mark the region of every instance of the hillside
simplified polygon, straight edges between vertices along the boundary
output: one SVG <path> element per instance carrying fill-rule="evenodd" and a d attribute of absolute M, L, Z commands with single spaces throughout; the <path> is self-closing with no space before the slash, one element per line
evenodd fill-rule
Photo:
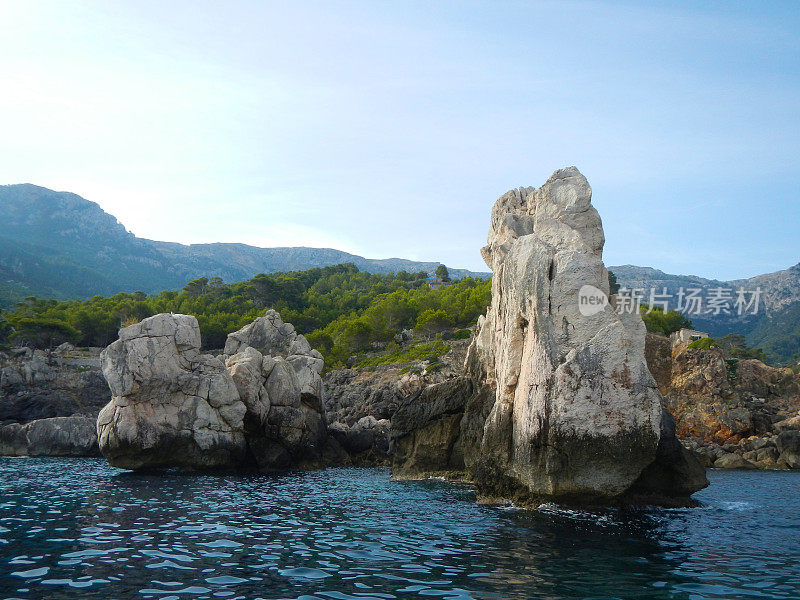
<path fill-rule="evenodd" d="M 334 249 L 298 247 L 260 248 L 243 244 L 217 243 L 186 245 L 138 238 L 97 204 L 74 194 L 54 191 L 30 184 L 0 186 L 0 308 L 8 308 L 28 296 L 62 299 L 80 299 L 141 290 L 148 294 L 156 294 L 164 290 L 181 290 L 186 282 L 201 277 L 219 277 L 229 283 L 247 280 L 257 274 L 296 271 L 348 263 L 367 273 L 433 272 L 440 263 L 412 261 L 398 258 L 371 259 Z M 629 265 L 611 267 L 622 286 L 676 294 L 680 288 L 700 288 L 705 292 L 716 287 L 762 291 L 760 312 L 756 315 L 690 315 L 695 327 L 717 337 L 732 333 L 746 334 L 749 343 L 765 350 L 769 359 L 778 364 L 797 364 L 800 359 L 800 268 L 799 264 L 788 269 L 747 279 L 723 282 L 699 277 L 667 274 L 654 268 Z M 470 276 L 487 278 L 490 274 L 450 268 L 453 279 Z"/>
<path fill-rule="evenodd" d="M 621 286 L 633 289 L 639 288 L 647 290 L 655 289 L 658 294 L 665 288 L 675 302 L 678 289 L 699 288 L 703 290 L 700 296 L 707 297 L 709 290 L 720 287 L 733 290 L 742 289 L 748 291 L 761 290 L 759 311 L 756 315 L 739 316 L 734 309 L 731 314 L 711 314 L 689 315 L 696 329 L 709 333 L 713 338 L 733 333 L 745 334 L 749 345 L 763 348 L 769 360 L 777 364 L 796 365 L 800 362 L 800 263 L 787 269 L 746 279 L 727 281 L 712 280 L 694 276 L 672 275 L 653 268 L 628 265 L 610 267 Z"/>
<path fill-rule="evenodd" d="M 371 259 L 329 248 L 261 248 L 240 244 L 217 243 L 188 245 L 137 238 L 97 204 L 74 194 L 54 191 L 30 184 L 0 186 L 0 306 L 11 306 L 22 298 L 32 295 L 64 299 L 88 297 L 140 290 L 149 293 L 182 288 L 186 282 L 201 276 L 220 277 L 227 282 L 243 281 L 257 274 L 299 270 L 349 263 L 369 273 L 389 273 L 401 271 L 432 273 L 440 263 L 412 261 L 397 258 Z M 450 268 L 450 275 L 456 279 L 467 276 L 485 277 L 489 274 Z"/>

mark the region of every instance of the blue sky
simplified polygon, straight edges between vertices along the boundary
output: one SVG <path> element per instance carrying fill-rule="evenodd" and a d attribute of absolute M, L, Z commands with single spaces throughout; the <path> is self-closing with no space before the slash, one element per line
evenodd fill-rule
<path fill-rule="evenodd" d="M 441 261 L 450 266 L 486 270 L 480 257 L 493 201 L 511 187 L 542 184 L 554 169 L 575 164 L 589 178 L 606 231 L 605 263 L 649 265 L 669 272 L 729 279 L 782 269 L 800 262 L 800 3 L 466 2 L 301 2 L 16 2 L 0 1 L 0 183 L 29 182 L 79 194 L 98 203 L 140 237 L 183 242 L 235 241 L 264 246 L 298 245 L 334 247 L 377 258 L 393 256 Z"/>

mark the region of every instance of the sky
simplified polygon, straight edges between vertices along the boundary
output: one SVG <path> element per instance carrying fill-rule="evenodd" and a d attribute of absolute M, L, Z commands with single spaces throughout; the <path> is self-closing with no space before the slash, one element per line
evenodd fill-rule
<path fill-rule="evenodd" d="M 478 250 L 485 244 L 491 206 L 508 189 L 525 185 L 541 186 L 555 169 L 575 164 L 589 180 L 606 233 L 605 264 L 633 264 L 726 280 L 779 270 L 800 262 L 800 2 L 794 2 L 332 2 L 52 2 L 0 0 L 0 184 L 31 183 L 78 194 L 97 203 L 139 237 L 187 243 L 239 242 L 262 246 L 328 246 L 375 258 L 400 257 L 486 271 Z"/>

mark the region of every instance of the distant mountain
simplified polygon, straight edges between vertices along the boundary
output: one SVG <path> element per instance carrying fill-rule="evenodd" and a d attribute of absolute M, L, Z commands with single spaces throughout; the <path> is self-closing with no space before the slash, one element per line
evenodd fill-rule
<path fill-rule="evenodd" d="M 728 281 L 712 280 L 694 276 L 670 275 L 656 269 L 629 265 L 608 267 L 617 277 L 619 284 L 630 289 L 645 289 L 645 303 L 652 288 L 660 295 L 666 288 L 666 293 L 671 296 L 670 308 L 676 308 L 677 294 L 680 289 L 701 288 L 700 296 L 706 300 L 715 288 L 731 289 L 735 297 L 738 288 L 750 293 L 761 289 L 759 310 L 756 315 L 738 315 L 736 310 L 731 310 L 732 314 L 688 314 L 696 328 L 717 337 L 731 333 L 744 334 L 751 345 L 762 348 L 770 360 L 778 364 L 797 365 L 800 361 L 800 263 L 788 269 L 747 279 Z M 703 310 L 709 310 L 706 302 Z"/>
<path fill-rule="evenodd" d="M 98 205 L 72 193 L 58 192 L 30 184 L 0 186 L 0 307 L 7 307 L 29 295 L 62 299 L 80 298 L 141 290 L 148 293 L 181 288 L 189 281 L 201 276 L 218 276 L 227 282 L 245 280 L 259 273 L 299 270 L 351 262 L 361 270 L 374 273 L 396 272 L 401 270 L 433 272 L 440 263 L 412 261 L 398 258 L 370 259 L 333 249 L 300 247 L 260 248 L 243 244 L 221 243 L 185 245 L 138 238 Z M 716 337 L 730 333 L 746 334 L 749 342 L 764 349 L 773 361 L 795 365 L 800 359 L 800 268 L 799 264 L 786 270 L 742 280 L 724 282 L 692 276 L 670 275 L 653 268 L 628 265 L 611 267 L 622 286 L 676 294 L 680 288 L 701 288 L 704 292 L 717 287 L 762 291 L 762 308 L 757 316 L 719 315 L 689 315 L 696 327 Z M 452 277 L 459 278 L 467 276 L 488 277 L 490 273 L 448 268 Z"/>
<path fill-rule="evenodd" d="M 369 259 L 337 250 L 324 248 L 261 248 L 240 244 L 203 244 L 185 245 L 137 238 L 97 204 L 71 193 L 54 191 L 30 184 L 0 186 L 0 306 L 8 306 L 28 295 L 63 299 L 80 298 L 140 290 L 150 293 L 182 288 L 189 280 L 202 276 L 218 276 L 229 282 L 245 280 L 259 273 L 299 270 L 351 262 L 361 270 L 376 273 L 396 272 L 401 270 L 433 272 L 440 263 L 413 261 L 402 259 Z M 487 277 L 491 274 L 448 268 L 452 278 L 468 276 Z"/>

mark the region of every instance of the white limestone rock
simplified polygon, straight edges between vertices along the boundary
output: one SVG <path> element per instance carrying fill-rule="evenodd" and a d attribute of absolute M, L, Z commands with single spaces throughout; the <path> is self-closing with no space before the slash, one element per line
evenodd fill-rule
<path fill-rule="evenodd" d="M 120 338 L 101 353 L 102 369 L 112 393 L 112 401 L 102 409 L 97 419 L 97 432 L 100 449 L 111 465 L 127 469 L 174 467 L 193 469 L 227 468 L 239 465 L 245 455 L 244 421 L 245 409 L 232 379 L 221 360 L 201 352 L 200 330 L 195 317 L 177 314 L 159 314 L 120 330 Z"/>
<path fill-rule="evenodd" d="M 591 203 L 591 187 L 575 167 L 556 171 L 540 189 L 522 188 L 504 194 L 493 207 L 487 246 L 481 252 L 493 274 L 491 307 L 480 320 L 467 360 L 474 377 L 492 390 L 486 405 L 465 415 L 465 428 L 479 431 L 465 457 L 483 495 L 531 497 L 598 499 L 617 497 L 634 487 L 641 474 L 656 461 L 662 427 L 661 397 L 646 364 L 644 354 L 645 328 L 639 314 L 619 315 L 611 305 L 588 317 L 579 310 L 579 290 L 588 284 L 608 295 L 608 273 L 602 261 L 604 238 L 601 219 Z"/>
<path fill-rule="evenodd" d="M 327 427 L 324 414 L 322 372 L 324 364 L 321 354 L 311 348 L 304 336 L 297 333 L 291 324 L 283 322 L 277 312 L 269 310 L 266 314 L 240 330 L 229 335 L 225 347 L 227 367 L 247 409 L 245 419 L 247 440 L 250 454 L 261 469 L 280 469 L 295 466 L 315 466 L 320 464 L 327 435 Z"/>

